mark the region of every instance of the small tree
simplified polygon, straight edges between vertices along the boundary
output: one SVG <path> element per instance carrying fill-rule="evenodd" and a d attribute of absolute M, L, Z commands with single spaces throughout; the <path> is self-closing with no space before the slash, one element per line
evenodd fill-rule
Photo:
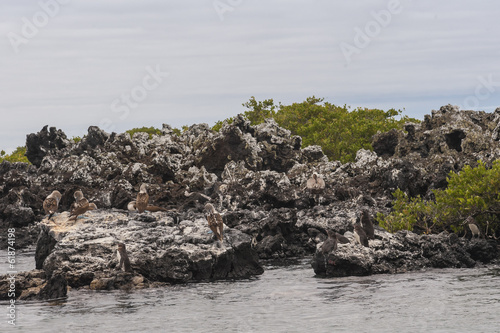
<path fill-rule="evenodd" d="M 462 230 L 462 222 L 469 216 L 474 216 L 485 231 L 487 225 L 492 231 L 497 231 L 500 218 L 500 160 L 495 160 L 489 170 L 482 161 L 478 161 L 478 165 L 474 168 L 467 165 L 458 173 L 450 172 L 448 178 L 448 187 L 443 190 L 434 190 L 435 201 L 423 201 L 420 197 L 410 198 L 404 193 L 398 189 L 394 194 L 395 199 L 392 213 L 385 216 L 380 214 L 376 217 L 381 226 L 392 232 L 404 229 L 411 230 L 417 227 L 427 230 L 428 232 L 445 230 L 449 229 L 456 232 Z"/>

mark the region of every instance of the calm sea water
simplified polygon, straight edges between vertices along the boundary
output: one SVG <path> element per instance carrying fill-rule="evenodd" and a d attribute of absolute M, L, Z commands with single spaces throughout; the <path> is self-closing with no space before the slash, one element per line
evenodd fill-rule
<path fill-rule="evenodd" d="M 324 279 L 315 277 L 308 259 L 280 264 L 268 264 L 264 274 L 259 277 L 245 280 L 179 285 L 156 289 L 148 289 L 132 292 L 117 291 L 99 292 L 80 290 L 71 291 L 67 300 L 54 303 L 40 302 L 31 302 L 17 305 L 17 325 L 13 327 L 7 324 L 7 310 L 5 301 L 0 307 L 1 317 L 0 332 L 279 332 L 500 332 L 500 267 L 494 266 L 471 269 L 456 269 L 430 270 L 404 274 Z M 34 266 L 32 252 L 18 254 L 18 266 L 28 269 Z M 0 250 L 0 260 L 4 260 L 6 253 Z"/>

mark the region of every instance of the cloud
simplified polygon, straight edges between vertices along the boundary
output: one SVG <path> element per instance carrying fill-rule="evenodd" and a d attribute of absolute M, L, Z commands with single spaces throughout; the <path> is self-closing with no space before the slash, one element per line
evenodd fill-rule
<path fill-rule="evenodd" d="M 480 76 L 493 75 L 494 81 L 500 81 L 500 73 L 495 70 L 500 52 L 497 13 L 500 5 L 491 0 L 473 4 L 467 1 L 441 2 L 400 0 L 402 11 L 394 16 L 347 65 L 339 44 L 354 42 L 356 28 L 363 30 L 374 18 L 373 13 L 388 9 L 389 1 L 332 2 L 328 1 L 269 1 L 265 3 L 242 1 L 224 14 L 222 22 L 211 1 L 200 2 L 195 6 L 182 0 L 168 2 L 119 0 L 96 2 L 73 0 L 61 6 L 60 11 L 26 44 L 21 44 L 19 53 L 14 52 L 7 37 L 8 32 L 21 33 L 23 17 L 30 20 L 41 8 L 35 1 L 7 1 L 0 15 L 0 48 L 2 52 L 0 91 L 0 111 L 3 116 L 0 125 L 0 148 L 12 149 L 24 143 L 26 134 L 40 130 L 46 124 L 60 128 L 70 135 L 84 135 L 89 125 L 97 125 L 104 118 L 112 119 L 117 131 L 140 126 L 161 126 L 161 122 L 178 126 L 201 122 L 213 123 L 245 110 L 241 105 L 253 95 L 258 99 L 272 98 L 283 103 L 300 102 L 312 94 L 337 104 L 383 108 L 405 108 L 410 115 L 419 118 L 444 104 L 462 104 L 467 97 L 473 95 Z M 127 119 L 120 119 L 112 110 L 112 102 L 141 84 L 148 67 L 158 66 L 169 73 L 168 77 L 131 111 Z M 478 109 L 493 111 L 500 103 L 499 93 L 479 101 Z"/>

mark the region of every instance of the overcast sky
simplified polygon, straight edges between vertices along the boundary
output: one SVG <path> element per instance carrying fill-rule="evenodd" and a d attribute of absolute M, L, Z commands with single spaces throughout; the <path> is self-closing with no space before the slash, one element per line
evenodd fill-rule
<path fill-rule="evenodd" d="M 140 0 L 3 0 L 0 9 L 0 113 L 0 148 L 10 151 L 25 143 L 26 134 L 39 131 L 44 125 L 59 127 L 69 136 L 83 136 L 90 125 L 99 125 L 109 131 L 122 132 L 133 127 L 150 126 L 161 127 L 162 122 L 177 127 L 205 122 L 211 124 L 244 111 L 243 103 L 253 96 L 260 100 L 271 98 L 286 105 L 314 95 L 334 104 L 386 109 L 405 108 L 407 115 L 420 118 L 445 104 L 461 105 L 465 109 L 494 111 L 500 104 L 500 2 L 492 0 L 464 1 L 397 0 L 369 1 L 321 0 L 312 1 L 278 0 L 257 1 L 244 0 L 156 1 Z"/>

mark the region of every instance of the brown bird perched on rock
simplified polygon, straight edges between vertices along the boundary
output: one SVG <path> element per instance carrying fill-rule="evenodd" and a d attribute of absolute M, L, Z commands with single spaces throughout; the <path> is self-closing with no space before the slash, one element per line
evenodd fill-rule
<path fill-rule="evenodd" d="M 62 196 L 60 192 L 56 190 L 54 190 L 51 194 L 47 196 L 43 203 L 43 208 L 46 214 L 48 214 L 48 219 L 50 219 L 55 213 L 58 209 L 58 206 Z"/>
<path fill-rule="evenodd" d="M 478 239 L 480 237 L 482 237 L 482 233 L 479 227 L 479 226 L 474 218 L 475 217 L 469 216 L 463 223 L 463 224 L 467 224 L 470 230 L 471 230 L 472 236 L 474 239 L 477 235 Z"/>
<path fill-rule="evenodd" d="M 86 198 L 84 196 L 81 190 L 79 190 L 74 192 L 75 203 L 72 204 L 71 212 L 69 217 L 68 220 L 77 220 L 78 216 L 83 214 L 89 210 L 93 210 L 97 208 L 95 204 L 90 204 Z"/>
<path fill-rule="evenodd" d="M 214 207 L 211 203 L 207 203 L 205 206 L 205 210 L 207 211 L 206 217 L 208 222 L 209 228 L 210 228 L 217 239 L 222 242 L 223 240 L 223 220 L 220 214 L 216 211 Z"/>
<path fill-rule="evenodd" d="M 137 195 L 136 202 L 136 208 L 140 214 L 141 213 L 142 213 L 147 209 L 149 198 L 146 187 L 146 184 L 143 183 L 140 187 L 140 191 Z"/>
<path fill-rule="evenodd" d="M 374 234 L 374 228 L 373 223 L 368 211 L 363 209 L 360 221 L 368 239 L 368 240 L 372 240 L 375 239 Z"/>
<path fill-rule="evenodd" d="M 118 270 L 122 269 L 123 271 L 128 272 L 133 272 L 128 255 L 126 251 L 126 248 L 124 243 L 118 243 L 117 248 L 117 255 L 119 263 L 117 267 Z"/>
<path fill-rule="evenodd" d="M 337 233 L 335 231 L 331 230 L 327 230 L 328 238 L 325 240 L 320 248 L 320 252 L 325 256 L 329 254 L 331 252 L 336 250 L 337 248 L 337 236 L 336 238 Z"/>
<path fill-rule="evenodd" d="M 359 244 L 363 245 L 361 246 L 369 247 L 368 240 L 367 236 L 364 230 L 361 225 L 362 224 L 356 223 L 354 226 L 354 235 Z"/>
<path fill-rule="evenodd" d="M 147 211 L 153 212 L 164 211 L 168 211 L 167 209 L 162 207 L 151 205 L 148 204 L 146 208 Z M 132 201 L 128 203 L 127 208 L 130 211 L 136 211 L 137 209 L 136 205 L 136 201 Z"/>
<path fill-rule="evenodd" d="M 319 203 L 319 196 L 324 192 L 325 186 L 325 181 L 315 172 L 314 171 L 312 178 L 308 179 L 306 186 L 307 190 L 313 195 L 315 202 L 315 203 Z"/>

